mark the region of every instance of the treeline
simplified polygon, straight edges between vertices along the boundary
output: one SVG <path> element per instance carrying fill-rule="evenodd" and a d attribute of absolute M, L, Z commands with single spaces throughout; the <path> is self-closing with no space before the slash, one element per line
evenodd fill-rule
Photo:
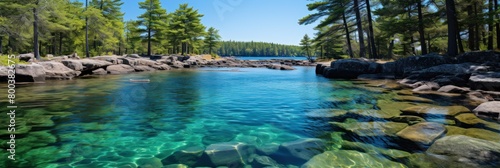
<path fill-rule="evenodd" d="M 323 57 L 345 57 L 394 58 L 400 56 L 434 53 L 445 53 L 450 56 L 469 51 L 500 49 L 500 33 L 498 0 L 407 0 L 403 1 L 383 0 L 318 0 L 307 5 L 308 9 L 316 12 L 299 20 L 299 24 L 318 24 L 316 28 L 317 32 L 312 40 L 316 55 Z"/>
<path fill-rule="evenodd" d="M 83 3 L 77 0 L 1 0 L 0 5 L 0 53 L 35 53 L 35 56 L 50 54 L 57 55 L 65 55 L 75 53 L 81 55 L 92 56 L 110 54 L 140 53 L 145 55 L 160 54 L 193 54 L 208 53 L 218 48 L 220 37 L 217 30 L 212 28 L 208 32 L 205 26 L 201 24 L 202 14 L 186 4 L 181 4 L 176 11 L 169 13 L 161 7 L 160 0 L 145 0 L 138 5 L 145 12 L 135 20 L 124 22 L 121 8 L 124 3 L 120 0 L 87 0 Z M 126 9 L 130 11 L 139 9 Z"/>
<path fill-rule="evenodd" d="M 261 42 L 249 42 L 227 41 L 221 42 L 221 46 L 217 52 L 218 55 L 223 56 L 304 56 L 299 46 L 289 45 Z"/>

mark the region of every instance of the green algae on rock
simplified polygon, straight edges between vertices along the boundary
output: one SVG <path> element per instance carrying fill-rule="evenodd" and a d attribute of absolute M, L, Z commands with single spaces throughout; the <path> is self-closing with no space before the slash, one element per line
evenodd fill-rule
<path fill-rule="evenodd" d="M 343 167 L 361 167 L 382 168 L 406 168 L 406 166 L 400 163 L 392 161 L 383 157 L 368 154 L 356 151 L 350 150 L 340 150 L 338 151 L 327 151 L 321 154 L 315 156 L 301 167 L 304 168 L 320 168 Z"/>
<path fill-rule="evenodd" d="M 409 125 L 405 123 L 391 122 L 360 122 L 349 120 L 343 123 L 339 122 L 329 122 L 333 125 L 342 129 L 347 132 L 355 135 L 361 137 L 367 137 L 388 136 L 395 137 L 397 132 L 398 132 L 408 126 Z"/>
<path fill-rule="evenodd" d="M 424 147 L 430 145 L 433 141 L 441 136 L 445 133 L 446 133 L 446 129 L 444 125 L 436 123 L 430 122 L 422 122 L 405 128 L 397 133 L 398 136 L 402 138 L 413 142 L 422 147 Z"/>
<path fill-rule="evenodd" d="M 397 96 L 393 98 L 393 100 L 398 101 L 410 102 L 423 103 L 427 103 L 431 104 L 435 102 L 433 100 L 420 97 L 414 96 Z"/>
<path fill-rule="evenodd" d="M 408 108 L 401 110 L 405 115 L 414 115 L 424 117 L 449 117 L 451 118 L 459 114 L 464 113 L 471 113 L 471 112 L 468 108 L 461 106 L 426 106 L 420 105 L 422 106 L 416 106 Z"/>

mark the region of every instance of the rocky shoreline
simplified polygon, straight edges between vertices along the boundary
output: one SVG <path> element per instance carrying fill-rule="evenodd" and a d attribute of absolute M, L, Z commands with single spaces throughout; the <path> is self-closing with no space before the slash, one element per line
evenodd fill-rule
<path fill-rule="evenodd" d="M 477 108 L 482 108 L 475 114 L 484 118 L 492 118 L 500 121 L 500 53 L 491 51 L 465 53 L 455 58 L 451 58 L 435 54 L 408 57 L 397 60 L 393 62 L 379 63 L 373 60 L 365 59 L 349 59 L 333 61 L 330 65 L 320 64 L 316 65 L 316 74 L 322 75 L 327 78 L 340 79 L 348 79 L 371 80 L 385 79 L 398 80 L 398 83 L 406 87 L 413 89 L 412 92 L 421 93 L 448 94 L 460 94 L 464 95 L 471 100 L 475 101 L 479 104 L 489 103 L 487 107 L 482 105 Z"/>
<path fill-rule="evenodd" d="M 22 60 L 29 62 L 29 64 L 20 64 L 16 65 L 16 82 L 42 82 L 49 79 L 62 80 L 67 80 L 83 76 L 92 75 L 125 74 L 134 72 L 157 71 L 192 68 L 207 67 L 221 68 L 224 67 L 237 67 L 266 68 L 278 70 L 294 70 L 293 66 L 314 66 L 317 64 L 306 61 L 289 59 L 289 60 L 274 59 L 270 60 L 239 60 L 233 57 L 227 57 L 219 59 L 204 59 L 203 55 L 193 56 L 180 56 L 176 55 L 170 56 L 162 56 L 142 57 L 136 54 L 132 54 L 124 56 L 100 56 L 89 58 L 81 59 L 76 55 L 56 57 L 50 57 L 48 61 L 33 61 L 35 57 L 31 54 L 21 54 L 16 57 Z M 7 67 L 0 66 L 0 82 L 7 82 Z"/>

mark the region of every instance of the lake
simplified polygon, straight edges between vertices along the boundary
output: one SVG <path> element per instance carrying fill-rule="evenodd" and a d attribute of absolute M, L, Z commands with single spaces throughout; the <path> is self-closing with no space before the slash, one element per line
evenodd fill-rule
<path fill-rule="evenodd" d="M 235 58 L 242 60 L 263 60 L 280 59 L 297 60 L 307 60 L 307 57 L 259 57 L 243 56 L 238 56 Z"/>
<path fill-rule="evenodd" d="M 180 155 L 185 157 L 171 159 L 175 152 L 197 149 L 200 151 L 214 144 L 229 143 L 245 144 L 261 151 L 306 138 L 317 138 L 325 142 L 320 151 L 328 150 L 337 151 L 338 160 L 348 156 L 356 159 L 342 160 L 343 165 L 373 165 L 377 167 L 390 167 L 424 165 L 444 165 L 451 166 L 457 163 L 436 161 L 431 163 L 428 159 L 430 156 L 414 146 L 398 141 L 394 134 L 409 124 L 386 120 L 401 109 L 411 106 L 423 104 L 442 105 L 453 105 L 460 104 L 459 100 L 433 96 L 425 97 L 437 101 L 416 101 L 408 97 L 395 100 L 404 90 L 395 87 L 394 81 L 373 81 L 367 82 L 332 80 L 315 75 L 315 67 L 298 67 L 292 71 L 280 71 L 261 68 L 208 68 L 146 73 L 138 73 L 115 76 L 91 77 L 67 81 L 50 81 L 40 84 L 17 85 L 17 100 L 20 107 L 17 112 L 16 161 L 7 161 L 7 153 L 3 152 L 0 160 L 5 167 L 125 167 L 165 165 L 183 161 L 195 165 L 204 165 L 188 159 L 203 159 L 204 155 Z M 301 166 L 304 162 L 297 161 L 295 157 L 282 155 L 275 165 L 286 166 Z M 2 125 L 1 137 L 3 148 L 8 148 L 6 144 L 7 138 L 6 126 Z M 150 79 L 149 83 L 132 83 L 129 79 Z M 444 123 L 450 121 L 444 117 L 436 117 L 432 121 Z M 7 103 L 1 99 L 0 108 L 6 112 Z M 263 166 L 249 161 L 244 161 L 246 165 L 257 167 Z M 8 123 L 8 118 L 3 116 L 0 123 Z M 500 128 L 499 124 L 489 123 L 494 128 Z M 390 87 L 381 89 L 381 85 Z"/>

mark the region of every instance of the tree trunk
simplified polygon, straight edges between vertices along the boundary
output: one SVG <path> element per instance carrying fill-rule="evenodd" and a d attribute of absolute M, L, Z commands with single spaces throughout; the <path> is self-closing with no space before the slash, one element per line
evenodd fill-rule
<path fill-rule="evenodd" d="M 85 25 L 86 23 L 85 30 L 85 54 L 88 59 L 90 57 L 89 53 L 89 49 L 88 34 L 88 17 L 86 17 L 85 20 Z M 86 0 L 86 6 L 85 10 L 87 10 L 88 4 L 88 0 Z"/>
<path fill-rule="evenodd" d="M 346 19 L 345 12 L 342 13 L 344 27 L 346 34 L 347 44 L 348 48 L 349 52 L 348 50 L 350 58 L 353 58 L 353 54 L 350 38 L 350 34 L 348 26 Z"/>
<path fill-rule="evenodd" d="M 371 47 L 371 41 L 368 39 L 370 39 L 372 35 L 370 33 L 368 29 L 367 31 L 367 40 L 368 38 L 367 42 L 367 46 L 368 56 L 370 59 L 374 59 L 373 58 Z"/>
<path fill-rule="evenodd" d="M 489 0 L 488 4 L 489 6 L 489 12 L 488 29 L 488 50 L 493 50 L 493 29 L 494 25 L 493 20 L 494 22 L 493 0 Z"/>
<path fill-rule="evenodd" d="M 362 25 L 362 21 L 361 17 L 359 4 L 358 0 L 354 0 L 354 8 L 356 17 L 356 21 L 357 25 L 359 39 L 360 53 L 360 57 L 365 57 L 365 52 L 364 39 L 363 35 L 364 36 Z"/>
<path fill-rule="evenodd" d="M 56 55 L 56 45 L 57 47 L 56 43 L 57 39 L 56 41 L 56 33 L 53 33 L 52 42 L 52 49 L 51 54 Z"/>
<path fill-rule="evenodd" d="M 3 45 L 2 40 L 3 42 L 3 36 L 0 36 L 0 54 L 3 54 Z"/>
<path fill-rule="evenodd" d="M 457 35 L 458 45 L 459 51 L 460 53 L 464 53 L 465 52 L 464 49 L 462 41 L 460 34 L 460 31 L 457 31 Z M 458 27 L 457 30 L 460 30 L 460 27 Z"/>
<path fill-rule="evenodd" d="M 369 38 L 371 46 L 371 51 L 373 58 L 373 59 L 377 59 L 378 57 L 375 43 L 373 27 L 372 20 L 371 11 L 370 0 L 366 0 L 367 13 L 369 28 L 369 32 L 370 36 Z"/>
<path fill-rule="evenodd" d="M 35 7 L 33 9 L 34 20 L 33 24 L 34 34 L 34 42 L 33 40 L 34 48 L 34 55 L 37 60 L 39 60 L 41 59 L 40 56 L 38 42 L 39 42 L 38 37 L 38 16 L 37 9 L 39 2 L 39 0 L 36 0 L 35 5 Z"/>
<path fill-rule="evenodd" d="M 422 0 L 418 0 L 417 4 L 418 10 L 419 33 L 420 37 L 419 37 L 422 53 L 422 55 L 428 54 L 427 46 L 425 40 L 426 42 L 425 37 L 423 16 L 422 9 Z"/>
<path fill-rule="evenodd" d="M 475 50 L 480 50 L 481 36 L 480 24 L 477 23 L 478 18 L 479 19 L 478 15 L 478 11 L 477 8 L 478 8 L 477 4 L 474 4 L 474 11 L 475 19 L 473 20 L 477 21 L 475 23 L 475 34 L 476 32 L 475 37 L 476 37 L 475 46 L 476 47 Z"/>
<path fill-rule="evenodd" d="M 472 22 L 473 14 L 473 10 L 472 5 L 468 5 L 467 8 L 467 12 L 468 18 L 472 19 L 471 20 L 468 25 L 468 42 L 469 50 L 474 51 L 476 47 L 475 46 L 475 37 L 474 24 Z"/>
<path fill-rule="evenodd" d="M 393 58 L 393 53 L 394 43 L 394 39 L 392 39 L 389 46 L 388 53 L 388 57 L 389 59 Z"/>
<path fill-rule="evenodd" d="M 63 33 L 60 33 L 59 36 L 59 46 L 58 50 L 59 48 L 58 55 L 62 55 L 62 45 L 63 37 Z"/>
<path fill-rule="evenodd" d="M 425 45 L 428 45 L 428 50 L 430 54 L 432 51 L 431 43 L 431 39 L 429 34 L 427 34 L 427 39 L 428 43 Z"/>
<path fill-rule="evenodd" d="M 482 32 L 482 35 L 483 45 L 487 46 L 488 44 L 486 30 L 485 32 L 484 26 L 482 30 L 481 28 Z"/>
<path fill-rule="evenodd" d="M 499 49 L 500 51 L 500 24 L 498 21 L 496 24 L 496 33 L 497 39 L 496 37 L 497 45 L 497 49 Z M 495 2 L 495 11 L 496 11 L 500 10 L 498 8 L 498 0 L 493 1 Z M 499 19 L 500 19 L 500 18 L 497 13 L 496 18 Z"/>
<path fill-rule="evenodd" d="M 458 25 L 455 11 L 455 4 L 454 0 L 446 0 L 446 12 L 448 24 L 448 56 L 453 57 L 454 57 L 458 54 L 457 43 L 457 34 L 458 30 L 457 29 Z"/>
<path fill-rule="evenodd" d="M 152 55 L 151 46 L 151 28 L 148 28 L 148 51 L 147 55 L 150 56 Z"/>
<path fill-rule="evenodd" d="M 413 55 L 417 55 L 416 50 L 415 44 L 414 46 L 415 41 L 413 37 L 413 35 L 410 36 L 410 41 L 411 51 Z"/>

